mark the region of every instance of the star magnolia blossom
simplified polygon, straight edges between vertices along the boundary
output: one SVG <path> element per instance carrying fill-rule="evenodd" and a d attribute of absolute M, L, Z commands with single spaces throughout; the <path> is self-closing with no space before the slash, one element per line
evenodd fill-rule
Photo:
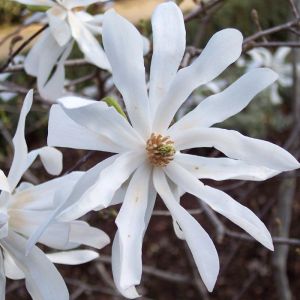
<path fill-rule="evenodd" d="M 53 101 L 62 96 L 64 85 L 65 72 L 64 67 L 64 63 L 71 51 L 75 40 L 88 61 L 100 68 L 110 70 L 108 61 L 102 48 L 94 35 L 101 34 L 102 15 L 93 16 L 84 11 L 83 8 L 94 3 L 101 2 L 100 0 L 27 0 L 13 0 L 28 5 L 49 6 L 50 8 L 47 13 L 49 28 L 44 31 L 39 39 L 30 51 L 25 61 L 25 69 L 28 74 L 37 77 L 37 81 L 38 89 L 42 97 L 46 100 Z"/>
<path fill-rule="evenodd" d="M 29 92 L 24 102 L 15 136 L 13 140 L 15 150 L 14 159 L 7 179 L 1 170 L 0 175 L 0 189 L 3 190 L 0 196 L 0 299 L 5 299 L 5 289 L 6 277 L 13 279 L 25 279 L 27 289 L 34 300 L 51 300 L 55 299 L 68 300 L 69 294 L 63 279 L 51 262 L 71 265 L 84 263 L 93 260 L 99 255 L 95 252 L 90 250 L 81 250 L 63 251 L 46 255 L 38 248 L 34 246 L 27 256 L 25 255 L 26 245 L 26 237 L 31 236 L 63 199 L 68 197 L 75 184 L 82 177 L 82 172 L 77 172 L 34 186 L 28 183 L 22 183 L 16 187 L 24 173 L 36 158 L 40 157 L 46 169 L 50 174 L 57 175 L 62 171 L 62 154 L 57 150 L 50 147 L 44 147 L 28 153 L 24 133 L 26 116 L 32 104 L 32 92 Z M 49 247 L 60 250 L 66 250 L 75 248 L 82 244 L 98 248 L 102 248 L 109 243 L 109 237 L 101 230 L 91 227 L 85 222 L 72 220 L 68 222 L 53 221 L 47 228 L 45 233 L 39 238 L 39 242 Z"/>
<path fill-rule="evenodd" d="M 288 87 L 292 86 L 293 80 L 293 71 L 292 64 L 287 62 L 287 56 L 291 53 L 291 48 L 285 47 L 279 47 L 274 54 L 269 50 L 265 48 L 256 48 L 251 50 L 247 52 L 251 59 L 252 60 L 248 61 L 243 58 L 238 60 L 238 66 L 247 66 L 247 70 L 259 67 L 268 67 L 272 69 L 279 74 L 278 81 L 271 86 L 270 91 L 270 99 L 273 104 L 278 104 L 282 103 L 282 99 L 280 95 L 278 90 L 279 86 L 284 87 Z"/>
<path fill-rule="evenodd" d="M 149 96 L 146 88 L 142 38 L 133 25 L 112 10 L 104 14 L 103 35 L 104 48 L 112 68 L 114 83 L 124 98 L 130 123 L 114 109 L 101 102 L 72 97 L 62 98 L 59 104 L 53 105 L 50 112 L 48 145 L 113 152 L 117 154 L 101 162 L 91 169 L 81 178 L 68 199 L 61 207 L 60 220 L 69 220 L 93 209 L 97 210 L 119 202 L 123 203 L 116 219 L 118 229 L 113 243 L 112 264 L 114 279 L 119 290 L 126 298 L 138 297 L 135 287 L 141 281 L 142 267 L 142 242 L 158 193 L 171 213 L 175 222 L 177 235 L 186 241 L 192 253 L 201 276 L 209 291 L 213 290 L 219 270 L 219 261 L 216 249 L 209 236 L 201 226 L 179 203 L 181 191 L 195 195 L 215 210 L 242 228 L 266 247 L 273 250 L 272 239 L 265 225 L 247 208 L 222 191 L 203 184 L 199 179 L 207 178 L 216 180 L 237 179 L 262 181 L 281 172 L 298 168 L 299 164 L 293 156 L 278 146 L 268 142 L 244 136 L 236 131 L 210 127 L 241 111 L 255 95 L 273 82 L 278 76 L 271 70 L 263 68 L 253 70 L 243 76 L 223 91 L 204 100 L 192 111 L 170 126 L 175 113 L 195 88 L 214 79 L 240 56 L 243 38 L 240 32 L 234 29 L 225 29 L 215 34 L 197 59 L 189 66 L 178 71 L 185 49 L 185 29 L 182 13 L 174 3 L 170 2 L 158 6 L 152 18 L 154 46 L 150 75 Z M 214 147 L 229 157 L 211 158 L 186 154 L 180 151 L 198 147 Z"/>

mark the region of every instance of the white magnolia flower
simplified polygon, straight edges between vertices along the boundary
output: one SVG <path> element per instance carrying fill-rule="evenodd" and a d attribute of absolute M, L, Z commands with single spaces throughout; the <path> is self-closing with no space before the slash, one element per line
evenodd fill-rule
<path fill-rule="evenodd" d="M 70 54 L 75 40 L 88 61 L 100 68 L 110 70 L 110 66 L 103 50 L 100 44 L 94 36 L 101 34 L 102 15 L 93 16 L 84 11 L 82 8 L 102 0 L 13 0 L 27 5 L 48 6 L 50 7 L 47 13 L 49 28 L 44 31 L 41 36 L 30 51 L 25 61 L 25 69 L 28 74 L 37 77 L 37 81 L 38 89 L 42 97 L 46 100 L 53 101 L 62 96 L 64 85 L 65 72 L 64 67 L 64 62 Z"/>
<path fill-rule="evenodd" d="M 101 102 L 72 97 L 62 98 L 59 104 L 52 106 L 50 115 L 48 145 L 80 149 L 87 149 L 112 152 L 117 154 L 101 162 L 91 169 L 81 178 L 68 199 L 61 207 L 60 220 L 69 220 L 93 209 L 98 210 L 119 202 L 123 203 L 116 219 L 118 230 L 113 244 L 112 263 L 114 279 L 119 290 L 125 297 L 134 298 L 138 296 L 135 287 L 141 281 L 142 267 L 142 242 L 158 193 L 173 216 L 177 235 L 187 241 L 201 276 L 209 291 L 213 290 L 219 270 L 219 262 L 216 249 L 209 236 L 201 226 L 179 203 L 181 191 L 195 195 L 215 210 L 242 228 L 266 247 L 273 250 L 272 240 L 269 231 L 254 213 L 224 192 L 203 184 L 199 179 L 207 178 L 216 180 L 237 179 L 261 181 L 282 172 L 298 168 L 299 164 L 293 156 L 278 146 L 268 142 L 244 136 L 236 131 L 210 127 L 242 111 L 255 95 L 273 82 L 278 77 L 272 70 L 263 68 L 250 71 L 220 93 L 210 96 L 176 123 L 171 125 L 174 115 L 194 89 L 209 82 L 221 73 L 240 56 L 243 37 L 237 29 L 225 29 L 215 34 L 197 59 L 189 66 L 178 71 L 185 49 L 185 29 L 182 13 L 174 3 L 170 2 L 158 6 L 152 18 L 154 46 L 151 66 L 149 96 L 146 87 L 142 37 L 133 25 L 112 10 L 104 15 L 103 36 L 104 48 L 112 68 L 114 83 L 122 95 L 127 109 L 129 122 L 114 109 Z M 181 151 L 198 147 L 214 147 L 228 157 L 211 158 L 186 154 Z"/>
<path fill-rule="evenodd" d="M 242 67 L 247 66 L 247 70 L 259 67 L 267 67 L 273 69 L 279 75 L 278 79 L 270 88 L 270 99 L 273 104 L 278 104 L 282 103 L 282 99 L 280 95 L 278 90 L 279 86 L 284 87 L 288 87 L 292 86 L 293 80 L 293 71 L 292 64 L 287 61 L 287 56 L 291 53 L 291 48 L 287 47 L 279 47 L 273 54 L 270 50 L 260 47 L 262 48 L 255 48 L 247 52 L 251 59 L 252 60 L 248 61 L 244 57 L 239 59 L 238 65 Z"/>
<path fill-rule="evenodd" d="M 69 300 L 69 294 L 63 279 L 51 262 L 74 265 L 84 263 L 94 259 L 99 255 L 95 252 L 90 250 L 81 250 L 63 251 L 46 255 L 35 245 L 26 257 L 26 237 L 31 236 L 50 215 L 59 202 L 68 197 L 75 184 L 82 177 L 82 172 L 76 172 L 35 186 L 28 183 L 22 183 L 17 187 L 20 180 L 24 173 L 39 155 L 42 162 L 49 174 L 58 175 L 62 170 L 62 154 L 57 150 L 50 147 L 45 147 L 28 152 L 24 134 L 26 117 L 32 104 L 32 90 L 27 96 L 24 102 L 15 136 L 13 140 L 15 151 L 12 165 L 7 178 L 1 170 L 0 175 L 0 189 L 3 190 L 0 196 L 0 299 L 5 299 L 5 287 L 6 277 L 13 279 L 25 279 L 27 289 L 33 299 L 40 300 L 44 299 L 51 300 L 56 299 Z M 82 244 L 100 249 L 109 243 L 109 238 L 103 231 L 89 226 L 86 222 L 69 220 L 71 222 L 63 222 L 53 221 L 39 238 L 38 242 L 55 249 L 66 250 L 75 248 Z"/>

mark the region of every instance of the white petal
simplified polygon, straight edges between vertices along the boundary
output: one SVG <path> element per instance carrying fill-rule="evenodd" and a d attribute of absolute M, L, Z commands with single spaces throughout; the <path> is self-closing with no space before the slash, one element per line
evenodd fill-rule
<path fill-rule="evenodd" d="M 155 203 L 157 195 L 157 193 L 154 187 L 152 178 L 153 176 L 150 177 L 149 189 L 148 193 L 149 193 L 148 197 L 147 206 L 145 214 L 145 228 L 144 235 L 147 228 L 151 218 Z"/>
<path fill-rule="evenodd" d="M 59 6 L 54 6 L 47 11 L 47 13 L 49 24 L 50 29 L 52 34 L 59 46 L 61 46 L 61 47 L 65 45 L 70 41 L 71 37 L 71 33 L 69 25 L 66 20 L 67 14 L 66 10 Z"/>
<path fill-rule="evenodd" d="M 282 99 L 279 93 L 279 87 L 278 83 L 276 83 L 272 85 L 270 89 L 270 99 L 272 104 L 277 105 L 281 104 L 282 103 Z"/>
<path fill-rule="evenodd" d="M 207 98 L 203 101 L 193 110 L 176 123 L 170 128 L 170 131 L 174 130 L 198 127 L 209 127 L 217 123 L 221 122 L 238 113 L 247 106 L 254 96 L 264 89 L 277 79 L 278 75 L 270 69 L 262 68 L 257 68 L 248 72 L 222 92 L 211 96 Z"/>
<path fill-rule="evenodd" d="M 119 232 L 117 230 L 117 232 L 114 239 L 112 247 L 112 270 L 114 281 L 119 292 L 125 297 L 129 299 L 133 299 L 139 297 L 140 297 L 134 286 L 130 286 L 129 288 L 125 289 L 122 288 L 120 284 L 121 268 L 121 253 L 119 236 Z"/>
<path fill-rule="evenodd" d="M 15 261 L 18 267 L 24 272 L 26 285 L 28 291 L 34 300 L 54 300 L 52 299 L 61 300 L 69 300 L 69 293 L 63 279 L 54 266 L 42 251 L 35 246 L 27 256 L 25 256 L 25 249 L 26 239 L 11 231 L 8 237 L 1 240 L 1 245 L 8 251 Z"/>
<path fill-rule="evenodd" d="M 49 37 L 51 36 L 50 29 L 46 29 L 41 35 L 39 38 L 30 50 L 25 59 L 24 63 L 24 67 L 27 74 L 34 76 L 38 76 L 39 64 L 40 56 L 43 55 L 43 51 L 47 46 Z"/>
<path fill-rule="evenodd" d="M 9 183 L 7 178 L 2 170 L 0 168 L 0 190 L 6 191 L 9 192 L 10 190 Z"/>
<path fill-rule="evenodd" d="M 43 147 L 32 151 L 28 153 L 26 159 L 22 162 L 22 166 L 21 163 L 18 170 L 17 169 L 16 177 L 18 174 L 20 178 L 32 164 L 37 157 L 39 155 L 43 164 L 43 165 L 48 173 L 52 175 L 58 175 L 61 173 L 62 169 L 62 153 L 58 150 L 54 148 L 50 147 Z"/>
<path fill-rule="evenodd" d="M 47 43 L 43 49 L 42 48 L 43 54 L 39 58 L 39 67 L 37 79 L 38 89 L 41 96 L 47 101 L 51 102 L 55 102 L 58 98 L 62 96 L 64 87 L 65 78 L 65 74 L 64 63 L 67 58 L 70 54 L 73 47 L 73 42 L 70 42 L 61 48 L 51 34 L 47 39 Z"/>
<path fill-rule="evenodd" d="M 169 186 L 175 200 L 180 204 L 180 200 L 181 194 L 179 189 L 177 185 L 172 182 L 169 182 Z M 185 239 L 184 234 L 182 230 L 179 225 L 179 224 L 176 219 L 172 216 L 173 222 L 173 228 L 176 235 L 179 239 L 183 240 Z"/>
<path fill-rule="evenodd" d="M 200 274 L 203 281 L 209 291 L 213 290 L 219 271 L 219 258 L 215 246 L 207 233 L 193 217 L 182 207 L 180 205 L 173 196 L 164 174 L 161 169 L 156 168 L 154 171 L 154 185 L 158 193 L 161 197 L 174 218 L 176 219 L 184 234 L 186 240 L 191 251 Z"/>
<path fill-rule="evenodd" d="M 49 118 L 48 129 L 48 138 L 47 142 L 49 146 L 54 146 L 72 148 L 77 149 L 94 150 L 110 152 L 114 152 L 116 153 L 125 151 L 126 148 L 117 144 L 106 136 L 102 135 L 100 131 L 98 134 L 80 125 L 72 120 L 68 116 L 63 110 L 60 105 L 52 105 L 50 112 Z"/>
<path fill-rule="evenodd" d="M 5 274 L 9 279 L 16 280 L 24 279 L 25 277 L 25 276 L 21 269 L 17 266 L 15 262 L 8 252 L 4 250 L 4 264 Z"/>
<path fill-rule="evenodd" d="M 214 34 L 198 58 L 193 62 L 191 66 L 181 69 L 177 74 L 170 87 L 169 91 L 158 107 L 153 124 L 155 132 L 159 132 L 163 133 L 167 129 L 173 118 L 176 112 L 183 103 L 193 91 L 193 90 L 201 85 L 205 84 L 217 77 L 222 72 L 231 64 L 238 59 L 241 53 L 243 37 L 239 31 L 235 29 L 225 29 Z"/>
<path fill-rule="evenodd" d="M 70 24 L 73 38 L 75 39 L 79 47 L 84 54 L 86 59 L 100 68 L 110 70 L 110 66 L 106 56 L 99 42 L 93 35 L 85 26 L 80 19 L 76 17 L 76 16 L 73 12 L 69 11 L 68 14 L 68 20 Z"/>
<path fill-rule="evenodd" d="M 170 178 L 174 182 L 187 192 L 196 196 L 204 201 L 213 209 L 226 217 L 234 223 L 239 226 L 247 232 L 266 247 L 273 251 L 273 245 L 271 236 L 265 225 L 262 222 L 253 212 L 246 207 L 242 205 L 225 193 L 221 191 L 205 185 L 199 181 L 190 173 L 178 164 L 172 161 L 165 169 L 166 173 Z"/>
<path fill-rule="evenodd" d="M 10 209 L 9 213 L 10 217 L 10 228 L 26 237 L 28 237 L 39 228 L 39 226 L 50 216 L 50 211 L 38 211 L 22 210 Z M 65 249 L 65 246 L 68 244 L 71 224 L 67 223 L 60 223 L 54 222 L 46 228 L 45 233 L 39 238 L 38 242 L 53 248 L 58 249 Z"/>
<path fill-rule="evenodd" d="M 289 47 L 279 47 L 276 51 L 274 55 L 274 63 L 281 65 L 281 64 L 285 64 L 285 60 L 287 56 L 291 52 L 291 48 Z"/>
<path fill-rule="evenodd" d="M 6 282 L 6 278 L 4 266 L 4 260 L 2 251 L 0 249 L 0 300 L 5 300 Z"/>
<path fill-rule="evenodd" d="M 236 131 L 217 128 L 201 128 L 197 129 L 191 129 L 183 131 L 177 135 L 173 136 L 171 134 L 177 150 L 188 149 L 198 147 L 213 147 L 224 153 L 227 156 L 231 158 L 238 159 L 250 164 L 259 165 L 278 171 L 287 171 L 299 168 L 300 166 L 298 162 L 289 152 L 278 146 L 269 142 L 244 136 Z"/>
<path fill-rule="evenodd" d="M 71 265 L 78 265 L 86 263 L 91 261 L 100 256 L 97 252 L 90 250 L 72 250 L 74 251 L 69 251 L 61 252 L 46 254 L 50 261 L 54 263 L 60 264 Z"/>
<path fill-rule="evenodd" d="M 11 198 L 9 206 L 10 209 L 33 210 L 48 210 L 53 209 L 55 205 L 54 200 L 55 193 L 59 190 L 63 193 L 62 195 L 65 200 L 71 192 L 75 185 L 79 179 L 83 174 L 83 172 L 72 172 L 70 174 L 53 179 L 41 184 L 34 186 L 35 185 L 26 186 L 21 190 L 19 185 L 18 188 L 14 194 Z"/>
<path fill-rule="evenodd" d="M 168 2 L 157 6 L 152 17 L 153 45 L 153 54 L 151 63 L 150 82 L 149 95 L 152 112 L 154 112 L 156 107 L 166 94 L 171 83 L 175 76 L 178 69 L 184 53 L 186 41 L 185 38 L 186 35 L 184 22 L 182 12 L 176 4 L 172 2 Z"/>
<path fill-rule="evenodd" d="M 130 149 L 135 149 L 138 147 L 144 148 L 145 142 L 140 137 L 136 131 L 134 130 L 126 119 L 112 107 L 108 107 L 106 103 L 97 101 L 88 100 L 76 97 L 66 97 L 59 100 L 59 102 L 67 115 L 81 126 L 85 127 L 93 132 L 106 136 L 117 144 L 124 145 Z"/>
<path fill-rule="evenodd" d="M 12 191 L 16 186 L 23 175 L 24 171 L 24 168 L 26 165 L 28 150 L 25 138 L 25 123 L 27 115 L 29 112 L 32 105 L 33 97 L 33 90 L 30 90 L 26 96 L 21 110 L 18 124 L 17 129 L 15 135 L 13 139 L 14 151 L 14 156 L 12 164 L 8 176 L 8 181 Z"/>
<path fill-rule="evenodd" d="M 116 223 L 118 228 L 121 252 L 120 260 L 121 264 L 120 269 L 120 287 L 125 290 L 140 283 L 142 272 L 142 245 L 145 228 L 145 215 L 147 207 L 150 176 L 151 170 L 149 166 L 144 164 L 137 169 L 133 175 L 128 187 L 123 204 L 116 219 Z"/>
<path fill-rule="evenodd" d="M 15 0 L 15 1 L 26 5 L 30 5 L 45 6 L 51 6 L 53 5 L 53 1 L 51 0 Z"/>
<path fill-rule="evenodd" d="M 61 172 L 63 167 L 62 162 L 63 159 L 62 154 L 60 151 L 52 147 L 48 147 L 46 146 L 29 152 L 27 159 L 27 166 L 29 167 L 33 162 L 36 158 L 38 156 L 40 156 L 40 158 L 47 172 L 52 175 L 59 175 Z"/>
<path fill-rule="evenodd" d="M 115 161 L 101 171 L 94 183 L 87 189 L 86 189 L 84 194 L 76 202 L 62 213 L 60 219 L 65 220 L 76 219 L 89 211 L 102 206 L 102 208 L 109 206 L 115 193 L 134 171 L 138 166 L 142 164 L 145 158 L 144 153 L 142 154 L 134 152 L 128 152 L 117 157 Z M 82 180 L 85 180 L 83 176 Z"/>
<path fill-rule="evenodd" d="M 272 177 L 278 174 L 280 172 L 262 166 L 258 166 L 249 164 L 243 161 L 227 158 L 223 158 L 203 157 L 199 156 L 180 153 L 177 153 L 175 157 L 175 161 L 181 165 L 191 173 L 198 178 L 202 179 L 225 180 L 234 179 L 245 180 L 262 181 Z"/>
<path fill-rule="evenodd" d="M 102 33 L 104 48 L 112 68 L 112 70 L 114 83 L 122 95 L 125 102 L 129 117 L 134 128 L 146 139 L 150 136 L 150 112 L 145 79 L 145 71 L 143 59 L 143 41 L 142 37 L 133 25 L 112 10 L 110 10 L 104 14 L 103 31 L 103 35 Z"/>
<path fill-rule="evenodd" d="M 75 243 L 80 245 L 84 245 L 92 247 L 99 249 L 101 249 L 110 243 L 110 239 L 108 235 L 103 231 L 97 228 L 91 226 L 87 223 L 82 221 L 75 221 L 71 223 L 71 229 L 70 233 L 69 240 L 71 243 Z"/>

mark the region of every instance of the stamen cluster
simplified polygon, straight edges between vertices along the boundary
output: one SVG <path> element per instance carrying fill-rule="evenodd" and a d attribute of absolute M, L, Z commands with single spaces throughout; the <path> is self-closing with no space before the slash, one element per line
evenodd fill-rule
<path fill-rule="evenodd" d="M 175 153 L 176 151 L 174 147 L 174 142 L 170 139 L 169 135 L 165 137 L 160 134 L 158 134 L 152 133 L 150 137 L 147 142 L 146 147 L 148 158 L 151 164 L 154 166 L 164 167 L 170 163 L 174 158 Z"/>

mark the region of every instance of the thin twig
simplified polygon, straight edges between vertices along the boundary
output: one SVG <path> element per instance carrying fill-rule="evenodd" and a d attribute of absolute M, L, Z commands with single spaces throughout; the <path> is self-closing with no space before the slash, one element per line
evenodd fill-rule
<path fill-rule="evenodd" d="M 300 246 L 300 239 L 291 238 L 277 237 L 272 237 L 274 244 L 286 244 L 294 246 Z M 233 231 L 227 229 L 225 232 L 226 235 L 231 237 L 247 241 L 253 242 L 257 241 L 255 239 L 248 235 L 243 233 L 240 233 Z"/>
<path fill-rule="evenodd" d="M 244 39 L 243 45 L 243 49 L 246 49 L 256 40 L 263 37 L 280 31 L 287 30 L 292 27 L 299 24 L 299 19 L 295 19 L 295 20 L 290 21 L 283 24 L 278 25 L 271 28 L 266 29 L 258 32 Z"/>
<path fill-rule="evenodd" d="M 212 0 L 207 4 L 205 5 L 202 3 L 195 9 L 185 16 L 184 17 L 184 21 L 187 22 L 191 21 L 192 19 L 196 18 L 208 10 L 226 1 L 227 0 Z"/>
<path fill-rule="evenodd" d="M 50 25 L 46 24 L 31 36 L 18 47 L 10 56 L 4 65 L 0 67 L 0 73 L 4 72 L 5 70 L 17 55 L 23 50 L 25 49 L 28 44 L 44 31 Z"/>

